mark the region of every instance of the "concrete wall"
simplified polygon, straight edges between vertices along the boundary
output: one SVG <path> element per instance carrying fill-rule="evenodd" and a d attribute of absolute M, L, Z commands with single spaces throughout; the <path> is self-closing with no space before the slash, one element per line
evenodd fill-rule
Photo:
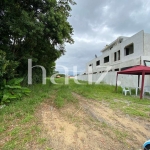
<path fill-rule="evenodd" d="M 122 74 L 118 75 L 118 81 L 121 81 L 121 85 L 129 87 L 137 87 L 138 85 L 138 76 L 136 75 L 120 75 Z M 114 72 L 108 72 L 104 78 L 103 78 L 102 82 L 103 82 L 107 83 L 105 84 L 116 85 L 116 74 L 118 73 Z M 103 75 L 101 74 L 105 74 L 104 73 L 101 73 L 97 74 L 92 74 L 92 81 L 95 82 Z M 78 78 L 76 79 L 84 81 L 88 81 L 88 75 L 81 75 L 76 77 Z M 150 75 L 146 75 L 148 76 L 145 76 L 145 86 L 150 86 Z M 141 84 L 140 85 L 141 87 Z"/>
<path fill-rule="evenodd" d="M 103 75 L 104 75 L 104 73 L 100 73 L 101 71 L 105 71 L 107 66 L 112 66 L 112 72 L 108 72 L 106 76 L 103 78 L 102 82 L 104 82 L 108 84 L 115 85 L 116 83 L 116 75 L 117 71 L 114 71 L 114 69 L 119 68 L 119 71 L 121 68 L 128 67 L 142 64 L 143 66 L 144 64 L 144 60 L 149 60 L 150 62 L 150 34 L 146 33 L 143 32 L 145 31 L 141 31 L 136 34 L 128 38 L 126 38 L 120 43 L 116 43 L 110 51 L 110 46 L 107 50 L 107 47 L 103 52 L 101 56 L 90 61 L 86 64 L 86 73 L 88 73 L 89 64 L 90 64 L 94 65 L 91 67 L 92 69 L 91 73 L 98 72 L 95 74 L 89 74 L 92 75 L 92 81 L 95 82 Z M 124 86 L 133 87 L 137 87 L 138 85 L 138 76 L 130 75 L 119 75 L 118 80 L 120 80 L 122 85 Z M 129 55 L 125 56 L 124 50 L 126 46 L 131 44 L 132 42 L 134 45 L 134 53 L 133 53 Z M 114 61 L 114 52 L 118 52 L 116 51 L 120 50 L 120 60 L 118 61 Z M 81 75 L 77 77 L 80 80 L 88 81 L 88 75 Z M 150 84 L 150 76 L 146 76 L 145 81 L 145 85 L 149 86 Z M 104 63 L 104 57 L 107 57 L 105 56 L 109 56 L 109 61 L 108 63 Z M 100 66 L 96 66 L 96 61 L 97 61 L 100 60 Z M 101 68 L 98 67 L 102 66 L 101 67 Z"/>
<path fill-rule="evenodd" d="M 136 34 L 132 36 L 126 40 L 122 43 L 121 44 L 121 49 L 122 53 L 121 54 L 122 62 L 128 61 L 129 60 L 136 59 L 136 58 L 141 56 L 144 55 L 144 49 L 143 51 L 144 43 L 144 31 L 141 31 Z M 123 52 L 125 47 L 126 46 L 130 44 L 131 43 L 135 44 L 134 45 L 134 53 L 129 55 L 125 56 Z"/>
<path fill-rule="evenodd" d="M 123 41 L 121 42 L 123 43 L 118 43 L 117 45 L 113 46 L 113 47 L 110 51 L 110 48 L 104 51 L 102 55 L 101 56 L 90 61 L 86 64 L 86 72 L 88 72 L 88 67 L 91 63 L 93 66 L 93 72 L 102 71 L 106 70 L 104 69 L 98 69 L 98 66 L 96 66 L 96 61 L 100 60 L 100 66 L 112 66 L 113 70 L 117 68 L 121 69 L 120 68 L 131 66 L 140 65 L 141 61 L 141 56 L 145 55 L 144 54 L 144 31 L 143 31 L 138 32 L 138 33 Z M 128 45 L 130 45 L 132 42 L 134 45 L 134 53 L 129 55 L 125 56 L 124 48 Z M 120 51 L 120 60 L 118 61 L 114 61 L 114 53 L 118 51 L 119 49 Z M 109 61 L 108 63 L 104 63 L 104 57 L 107 57 L 105 56 L 109 56 Z M 149 35 L 145 34 L 145 39 L 147 44 L 149 43 L 147 42 L 150 37 Z M 147 53 L 149 45 L 148 44 L 145 48 L 146 53 Z"/>
<path fill-rule="evenodd" d="M 146 33 L 144 33 L 144 55 L 147 56 L 149 55 L 150 57 L 150 34 Z"/>

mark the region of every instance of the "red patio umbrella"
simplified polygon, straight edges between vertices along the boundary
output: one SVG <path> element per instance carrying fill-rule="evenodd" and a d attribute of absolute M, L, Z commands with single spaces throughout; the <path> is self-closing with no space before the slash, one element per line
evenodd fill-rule
<path fill-rule="evenodd" d="M 137 66 L 121 71 L 117 72 L 116 81 L 116 92 L 117 90 L 117 86 L 118 74 L 133 75 L 138 75 L 138 76 L 142 75 L 142 82 L 141 86 L 140 99 L 142 99 L 142 96 L 144 84 L 145 75 L 150 75 L 150 67 L 145 66 L 141 65 Z"/>

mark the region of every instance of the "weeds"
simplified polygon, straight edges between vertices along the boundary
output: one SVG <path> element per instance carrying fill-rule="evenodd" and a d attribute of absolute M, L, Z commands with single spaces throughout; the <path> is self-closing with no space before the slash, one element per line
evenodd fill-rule
<path fill-rule="evenodd" d="M 139 97 L 136 97 L 128 95 L 126 96 L 122 94 L 121 88 L 118 88 L 118 92 L 116 94 L 115 90 L 115 86 L 112 86 L 104 84 L 103 83 L 98 85 L 93 84 L 91 85 L 87 84 L 87 82 L 83 81 L 79 81 L 83 84 L 80 85 L 74 84 L 73 80 L 70 80 L 70 82 L 69 86 L 71 87 L 72 91 L 77 93 L 87 98 L 99 100 L 98 101 L 106 102 L 109 106 L 110 107 L 115 110 L 119 110 L 124 113 L 127 114 L 140 117 L 149 118 L 150 108 L 150 100 L 148 99 L 139 99 Z"/>
<path fill-rule="evenodd" d="M 146 99 L 140 100 L 139 98 L 131 96 L 126 96 L 122 95 L 121 88 L 118 89 L 118 93 L 114 92 L 115 87 L 113 86 L 103 84 L 97 85 L 88 85 L 87 82 L 80 82 L 83 84 L 79 85 L 75 84 L 73 80 L 69 80 L 70 84 L 68 85 L 64 85 L 64 79 L 56 79 L 56 82 L 62 84 L 53 85 L 49 83 L 45 85 L 38 84 L 40 85 L 28 86 L 31 91 L 29 97 L 25 97 L 21 100 L 14 101 L 10 104 L 0 109 L 0 135 L 1 133 L 0 149 L 4 150 L 23 149 L 21 150 L 28 149 L 27 145 L 33 144 L 37 147 L 44 146 L 44 144 L 47 140 L 45 138 L 41 138 L 40 135 L 41 130 L 38 125 L 34 114 L 40 103 L 46 100 L 49 104 L 53 101 L 55 105 L 59 108 L 63 107 L 66 103 L 76 103 L 77 99 L 72 95 L 72 92 L 75 92 L 87 98 L 94 99 L 98 100 L 98 101 L 107 103 L 110 108 L 121 111 L 122 113 L 131 115 L 144 118 L 149 119 L 150 107 L 150 100 Z M 123 137 L 124 139 L 127 135 L 125 133 L 121 133 L 118 131 L 114 131 L 119 138 Z M 106 128 L 107 126 L 104 122 L 101 128 Z M 52 148 L 45 147 L 47 150 Z M 59 130 L 64 130 L 63 127 Z"/>
<path fill-rule="evenodd" d="M 39 137 L 40 131 L 37 124 L 36 123 L 36 119 L 34 115 L 35 112 L 38 105 L 46 99 L 49 98 L 52 92 L 53 91 L 49 88 L 53 88 L 48 85 L 50 84 L 44 85 L 42 85 L 38 84 L 40 85 L 31 86 L 29 87 L 31 91 L 29 97 L 25 97 L 21 100 L 14 101 L 7 106 L 1 109 L 0 110 L 0 131 L 1 135 L 0 139 L 0 149 L 5 150 L 22 149 L 26 149 L 26 145 L 28 145 L 28 143 L 33 143 L 31 142 L 37 143 L 37 146 L 43 143 L 42 139 L 39 143 Z"/>

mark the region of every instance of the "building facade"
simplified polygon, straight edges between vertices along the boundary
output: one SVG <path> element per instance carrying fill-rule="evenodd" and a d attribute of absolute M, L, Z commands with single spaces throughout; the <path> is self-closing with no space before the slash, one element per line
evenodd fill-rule
<path fill-rule="evenodd" d="M 144 31 L 143 30 L 130 37 L 126 37 L 122 36 L 119 37 L 114 41 L 108 45 L 106 45 L 104 49 L 101 50 L 102 54 L 102 55 L 90 61 L 86 64 L 86 70 L 84 74 L 78 76 L 78 79 L 83 80 L 88 80 L 88 75 L 92 73 L 92 81 L 96 83 L 97 79 L 105 73 L 106 74 L 102 81 L 107 83 L 108 84 L 113 84 L 114 86 L 115 82 L 116 72 L 119 71 L 138 65 L 143 65 L 150 66 L 150 34 L 148 33 L 144 33 Z M 126 75 L 126 76 L 121 75 L 120 79 L 121 83 L 126 85 L 127 86 L 136 86 L 137 77 L 130 76 Z M 150 85 L 150 77 L 145 77 L 147 78 L 145 82 Z"/>

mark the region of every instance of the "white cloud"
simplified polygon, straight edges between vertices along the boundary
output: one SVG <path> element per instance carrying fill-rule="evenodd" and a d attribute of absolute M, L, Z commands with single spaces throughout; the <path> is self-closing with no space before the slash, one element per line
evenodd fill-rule
<path fill-rule="evenodd" d="M 113 41 L 120 36 L 131 36 L 139 31 L 144 30 L 146 32 L 150 32 L 150 24 L 149 20 L 150 8 L 150 0 L 120 0 L 122 1 L 114 0 L 93 0 L 95 1 L 87 0 L 74 0 L 78 4 L 72 7 L 72 17 L 68 19 L 70 23 L 74 29 L 74 36 L 75 44 L 72 45 L 66 44 L 66 50 L 67 50 L 66 54 L 56 61 L 57 65 L 63 65 L 67 67 L 71 70 L 72 66 L 77 65 L 80 72 L 85 70 L 85 66 L 87 62 L 94 58 L 95 54 L 99 56 L 101 55 L 100 50 L 107 44 Z"/>

